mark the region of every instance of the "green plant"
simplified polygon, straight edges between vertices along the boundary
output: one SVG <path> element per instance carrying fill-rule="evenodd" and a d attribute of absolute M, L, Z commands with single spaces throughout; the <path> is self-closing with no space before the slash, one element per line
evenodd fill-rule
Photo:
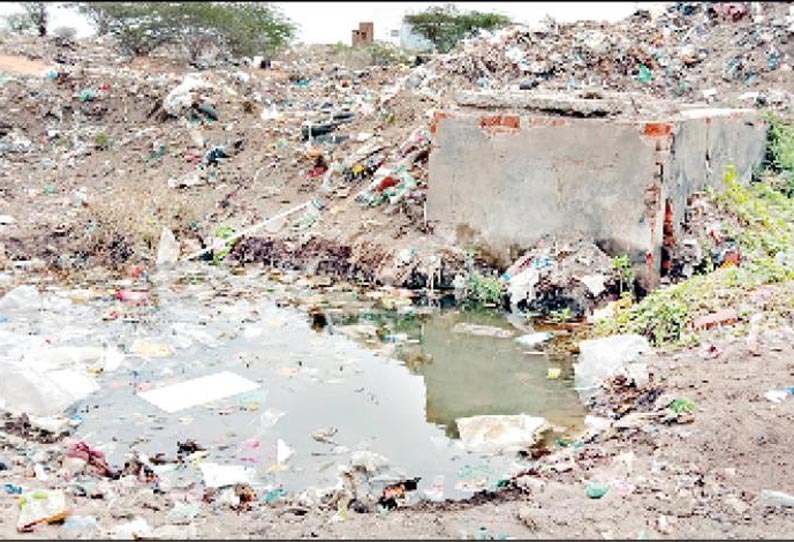
<path fill-rule="evenodd" d="M 81 12 L 90 18 L 101 33 L 107 33 L 116 37 L 122 49 L 136 55 L 145 55 L 164 43 L 182 45 L 189 53 L 191 60 L 195 60 L 210 47 L 217 47 L 236 55 L 273 54 L 286 45 L 294 36 L 296 27 L 275 8 L 267 3 L 249 2 L 82 2 L 77 4 Z"/>
<path fill-rule="evenodd" d="M 471 271 L 466 278 L 463 295 L 463 301 L 465 306 L 477 308 L 495 306 L 500 303 L 504 290 L 504 284 L 500 281 L 498 277 L 489 277 L 482 274 L 477 271 Z"/>
<path fill-rule="evenodd" d="M 216 264 L 220 263 L 231 250 L 233 243 L 227 242 L 222 248 L 213 252 L 213 262 Z M 215 229 L 214 234 L 215 237 L 222 240 L 226 240 L 234 235 L 234 229 L 229 226 L 220 226 Z"/>
<path fill-rule="evenodd" d="M 96 148 L 100 150 L 105 150 L 109 148 L 110 144 L 110 139 L 104 132 L 100 132 L 94 135 L 94 143 Z"/>
<path fill-rule="evenodd" d="M 671 410 L 676 414 L 681 413 L 693 413 L 695 410 L 695 403 L 687 398 L 677 398 L 672 401 L 668 407 Z"/>
<path fill-rule="evenodd" d="M 794 126 L 770 115 L 767 119 L 769 123 L 768 140 L 766 163 L 769 168 L 783 177 L 782 190 L 788 197 L 794 196 Z"/>
<path fill-rule="evenodd" d="M 370 60 L 371 64 L 385 66 L 397 64 L 401 62 L 405 62 L 407 59 L 400 48 L 390 43 L 379 41 L 373 41 L 367 45 L 367 50 L 370 55 Z"/>
<path fill-rule="evenodd" d="M 624 292 L 624 288 L 629 289 L 633 289 L 634 277 L 634 273 L 629 255 L 623 255 L 612 257 L 612 269 L 616 272 L 619 282 L 619 292 L 622 297 Z"/>
<path fill-rule="evenodd" d="M 794 270 L 784 262 L 794 246 L 794 207 L 791 200 L 769 183 L 760 182 L 745 186 L 739 183 L 735 168 L 727 167 L 724 175 L 725 189 L 721 194 L 710 190 L 708 196 L 737 226 L 725 229 L 734 231 L 742 256 L 742 265 L 720 268 L 708 274 L 695 276 L 669 287 L 653 291 L 640 302 L 618 310 L 615 314 L 596 323 L 592 332 L 598 336 L 620 333 L 636 333 L 646 336 L 654 345 L 687 344 L 697 341 L 697 333 L 689 326 L 697 316 L 729 307 L 737 307 L 746 300 L 748 293 L 764 285 L 781 284 L 781 294 L 768 303 L 767 310 L 785 310 L 794 303 L 793 290 Z"/>
<path fill-rule="evenodd" d="M 454 5 L 448 4 L 444 6 L 433 6 L 420 13 L 405 16 L 404 20 L 412 27 L 415 32 L 430 41 L 441 52 L 448 52 L 463 38 L 474 33 L 479 29 L 493 30 L 511 24 L 511 20 L 506 16 L 495 13 L 485 13 L 474 11 L 461 13 Z"/>

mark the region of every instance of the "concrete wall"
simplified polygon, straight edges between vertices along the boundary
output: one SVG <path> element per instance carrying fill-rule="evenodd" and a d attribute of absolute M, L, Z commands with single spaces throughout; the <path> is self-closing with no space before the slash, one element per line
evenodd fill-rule
<path fill-rule="evenodd" d="M 435 122 L 427 207 L 428 219 L 463 243 L 472 236 L 487 244 L 507 264 L 528 246 L 545 234 L 575 234 L 596 240 L 614 253 L 625 252 L 631 256 L 639 279 L 648 287 L 656 282 L 660 260 L 665 203 L 669 198 L 676 222 L 681 221 L 688 194 L 707 185 L 718 186 L 724 166 L 733 163 L 744 180 L 748 180 L 752 167 L 763 159 L 765 128 L 754 111 L 696 111 L 684 113 L 669 122 L 647 121 L 626 121 L 486 113 L 456 113 L 455 117 L 443 116 Z"/>

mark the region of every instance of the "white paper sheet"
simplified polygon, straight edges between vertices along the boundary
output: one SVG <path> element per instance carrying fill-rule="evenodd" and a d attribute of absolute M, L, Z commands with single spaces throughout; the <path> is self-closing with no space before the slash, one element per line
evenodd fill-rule
<path fill-rule="evenodd" d="M 184 409 L 255 390 L 261 385 L 231 372 L 225 371 L 214 374 L 163 387 L 138 393 L 141 398 L 169 413 L 177 412 Z"/>
<path fill-rule="evenodd" d="M 250 484 L 254 482 L 256 472 L 252 469 L 236 465 L 222 465 L 208 462 L 199 464 L 204 480 L 205 486 L 209 488 L 216 488 L 228 486 L 240 483 L 245 483 Z"/>

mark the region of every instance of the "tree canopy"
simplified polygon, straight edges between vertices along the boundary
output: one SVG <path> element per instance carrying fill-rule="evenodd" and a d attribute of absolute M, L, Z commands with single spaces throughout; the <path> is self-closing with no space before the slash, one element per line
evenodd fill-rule
<path fill-rule="evenodd" d="M 295 34 L 295 25 L 269 4 L 256 2 L 84 2 L 78 4 L 80 10 L 90 18 L 100 34 L 110 34 L 117 38 L 122 48 L 136 55 L 146 55 L 160 45 L 175 44 L 185 46 L 193 61 L 210 46 L 216 46 L 236 55 L 271 54 L 286 45 Z"/>
<path fill-rule="evenodd" d="M 412 27 L 415 32 L 430 41 L 439 52 L 449 52 L 461 39 L 470 35 L 480 29 L 491 30 L 509 25 L 511 21 L 509 17 L 495 13 L 485 13 L 474 11 L 461 12 L 453 5 L 449 4 L 444 6 L 433 6 L 420 13 L 405 16 L 404 20 Z"/>
<path fill-rule="evenodd" d="M 6 27 L 11 31 L 17 33 L 30 33 L 34 32 L 43 37 L 47 35 L 47 25 L 48 19 L 47 6 L 45 2 L 21 2 L 20 4 L 24 11 L 11 14 L 4 17 Z"/>

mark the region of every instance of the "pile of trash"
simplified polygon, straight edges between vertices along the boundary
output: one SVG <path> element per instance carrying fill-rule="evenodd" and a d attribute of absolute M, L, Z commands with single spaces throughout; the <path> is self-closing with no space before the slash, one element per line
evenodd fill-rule
<path fill-rule="evenodd" d="M 743 100 L 746 105 L 788 106 L 791 98 L 789 81 L 794 54 L 787 45 L 794 21 L 794 14 L 787 5 L 763 2 L 743 3 L 709 3 L 679 2 L 670 4 L 659 14 L 641 10 L 626 19 L 613 23 L 585 21 L 561 25 L 549 18 L 532 27 L 514 27 L 494 33 L 483 32 L 478 36 L 464 41 L 448 55 L 441 56 L 421 69 L 447 75 L 439 80 L 451 90 L 465 85 L 494 90 L 513 89 L 572 90 L 592 88 L 614 91 L 644 92 L 659 97 L 673 96 L 689 100 L 723 101 L 729 98 Z"/>
<path fill-rule="evenodd" d="M 512 309 L 546 314 L 568 310 L 571 316 L 581 317 L 592 313 L 594 308 L 616 294 L 618 286 L 613 270 L 612 260 L 594 243 L 580 239 L 567 239 L 545 236 L 537 242 L 505 271 L 500 280 L 506 283 Z"/>

